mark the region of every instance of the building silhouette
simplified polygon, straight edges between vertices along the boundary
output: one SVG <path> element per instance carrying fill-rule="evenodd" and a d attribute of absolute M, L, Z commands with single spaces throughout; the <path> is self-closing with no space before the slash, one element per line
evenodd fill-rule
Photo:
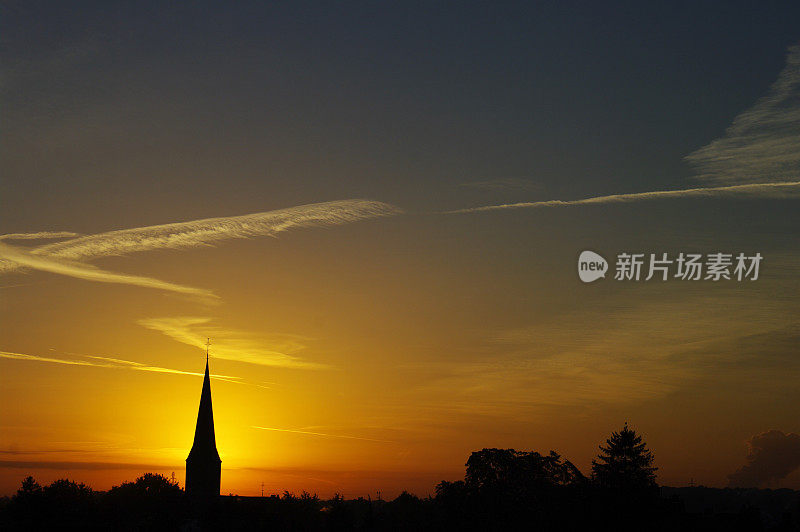
<path fill-rule="evenodd" d="M 220 492 L 221 462 L 216 446 L 209 373 L 208 353 L 194 439 L 191 450 L 186 460 L 186 478 L 185 487 L 187 494 L 193 497 L 204 498 L 218 496 Z"/>

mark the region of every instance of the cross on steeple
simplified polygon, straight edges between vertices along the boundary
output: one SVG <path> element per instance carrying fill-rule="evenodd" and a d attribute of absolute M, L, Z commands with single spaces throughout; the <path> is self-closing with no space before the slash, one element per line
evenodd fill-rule
<path fill-rule="evenodd" d="M 209 356 L 209 348 L 211 344 L 211 342 L 210 338 L 207 338 L 206 346 L 207 362 L 208 364 Z"/>

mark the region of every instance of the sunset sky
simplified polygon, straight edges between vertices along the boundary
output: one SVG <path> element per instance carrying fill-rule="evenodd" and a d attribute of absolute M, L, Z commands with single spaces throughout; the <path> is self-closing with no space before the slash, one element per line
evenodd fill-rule
<path fill-rule="evenodd" d="M 599 444 L 627 420 L 655 453 L 659 484 L 727 486 L 730 481 L 800 489 L 800 8 L 796 2 L 617 4 L 600 8 L 593 2 L 493 3 L 219 3 L 11 2 L 0 10 L 0 236 L 0 495 L 13 493 L 29 473 L 44 483 L 65 476 L 103 490 L 148 471 L 175 475 L 182 485 L 197 412 L 209 336 L 217 446 L 222 460 L 222 493 L 255 494 L 304 490 L 326 496 L 395 495 L 404 489 L 427 496 L 439 480 L 462 478 L 468 453 L 488 446 L 558 452 L 588 474 Z M 587 285 L 577 278 L 577 257 L 591 249 L 613 262 L 619 253 L 761 253 L 763 259 L 757 281 L 616 281 L 611 275 Z"/>

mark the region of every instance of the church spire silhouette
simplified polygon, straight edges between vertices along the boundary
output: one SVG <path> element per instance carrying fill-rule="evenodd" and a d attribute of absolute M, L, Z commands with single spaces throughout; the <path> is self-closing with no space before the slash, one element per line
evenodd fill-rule
<path fill-rule="evenodd" d="M 201 497 L 219 496 L 220 490 L 221 462 L 216 446 L 209 372 L 209 362 L 208 351 L 210 343 L 210 338 L 207 343 L 207 358 L 204 378 L 193 444 L 190 452 L 186 460 L 186 491 L 189 495 Z"/>

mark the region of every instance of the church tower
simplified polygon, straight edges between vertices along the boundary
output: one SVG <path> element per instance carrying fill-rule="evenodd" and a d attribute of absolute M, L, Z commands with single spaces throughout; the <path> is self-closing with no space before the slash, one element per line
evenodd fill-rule
<path fill-rule="evenodd" d="M 193 445 L 186 461 L 186 478 L 185 487 L 188 495 L 199 498 L 216 497 L 220 494 L 221 461 L 216 447 L 209 374 L 208 349 L 207 344 L 207 360 L 194 438 Z"/>

